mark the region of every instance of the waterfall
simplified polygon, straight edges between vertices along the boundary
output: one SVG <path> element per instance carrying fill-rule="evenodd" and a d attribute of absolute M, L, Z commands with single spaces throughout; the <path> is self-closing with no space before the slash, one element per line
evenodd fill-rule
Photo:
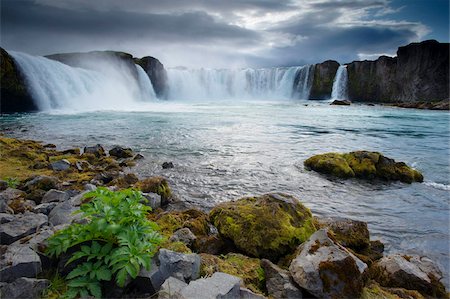
<path fill-rule="evenodd" d="M 293 97 L 296 98 L 304 100 L 308 100 L 309 98 L 313 80 L 314 69 L 314 65 L 306 65 L 297 70 L 293 87 Z"/>
<path fill-rule="evenodd" d="M 288 99 L 293 97 L 293 88 L 299 73 L 303 70 L 309 74 L 309 66 L 302 67 L 285 67 L 258 69 L 197 69 L 175 68 L 168 69 L 169 95 L 169 99 L 178 100 L 210 100 L 233 99 L 241 100 L 252 99 L 268 99 L 272 100 L 283 99 Z M 301 82 L 297 82 L 296 86 L 302 86 L 307 92 L 301 94 L 309 93 L 308 85 L 309 75 Z M 306 80 L 307 84 L 302 83 Z"/>
<path fill-rule="evenodd" d="M 333 84 L 332 91 L 331 99 L 334 100 L 345 100 L 348 98 L 347 91 L 347 83 L 348 79 L 347 70 L 347 66 L 345 65 L 340 65 L 336 73 Z"/>
<path fill-rule="evenodd" d="M 10 53 L 24 77 L 28 90 L 40 111 L 56 110 L 73 111 L 112 110 L 123 110 L 130 109 L 143 100 L 148 101 L 155 98 L 153 88 L 148 80 L 144 80 L 142 72 L 146 74 L 141 68 L 137 69 L 138 78 L 129 69 L 125 69 L 118 63 L 116 64 L 112 61 L 105 61 L 95 60 L 93 69 L 87 69 L 69 66 L 60 62 L 41 57 L 32 56 L 27 54 L 11 51 Z"/>
<path fill-rule="evenodd" d="M 142 101 L 146 102 L 147 101 L 156 99 L 157 97 L 150 79 L 142 67 L 138 65 L 136 65 L 138 76 L 138 83 L 140 88 L 141 96 Z"/>

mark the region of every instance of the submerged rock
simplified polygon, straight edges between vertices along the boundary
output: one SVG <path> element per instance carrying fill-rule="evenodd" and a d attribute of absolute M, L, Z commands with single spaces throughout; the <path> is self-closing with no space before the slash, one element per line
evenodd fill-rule
<path fill-rule="evenodd" d="M 165 162 L 162 164 L 162 168 L 165 169 L 169 169 L 174 168 L 174 164 L 171 162 Z"/>
<path fill-rule="evenodd" d="M 295 282 L 301 287 L 305 289 L 313 295 L 320 298 L 358 298 L 362 292 L 363 286 L 363 274 L 368 266 L 342 246 L 333 240 L 326 229 L 321 229 L 312 235 L 310 239 L 299 247 L 300 252 L 290 265 L 289 269 Z"/>
<path fill-rule="evenodd" d="M 210 213 L 210 218 L 212 222 L 217 228 L 221 236 L 230 239 L 235 244 L 237 248 L 252 256 L 266 258 L 275 260 L 292 251 L 300 244 L 308 239 L 315 230 L 313 223 L 311 212 L 297 199 L 291 196 L 283 194 L 267 194 L 257 197 L 249 197 L 231 202 L 223 203 L 214 208 Z"/>
<path fill-rule="evenodd" d="M 396 162 L 395 160 L 388 158 L 377 152 L 361 151 L 356 151 L 344 154 L 336 153 L 329 153 L 312 156 L 305 161 L 304 165 L 308 168 L 323 174 L 327 174 L 341 178 L 351 178 L 353 177 L 370 180 L 377 178 L 387 181 L 399 181 L 407 183 L 418 182 L 423 182 L 423 175 L 418 171 L 408 166 L 403 162 Z"/>
<path fill-rule="evenodd" d="M 347 106 L 351 105 L 351 101 L 347 100 L 335 100 L 331 103 L 329 104 L 332 105 L 340 105 Z"/>

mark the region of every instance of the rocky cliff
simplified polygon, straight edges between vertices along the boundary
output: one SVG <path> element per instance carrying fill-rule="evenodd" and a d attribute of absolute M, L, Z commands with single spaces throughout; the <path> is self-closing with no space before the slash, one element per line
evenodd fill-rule
<path fill-rule="evenodd" d="M 0 48 L 0 57 L 1 61 L 0 74 L 1 90 L 0 105 L 0 113 L 9 113 L 25 111 L 35 111 L 37 108 L 27 90 L 24 80 L 13 59 L 3 48 Z"/>
<path fill-rule="evenodd" d="M 339 62 L 332 60 L 327 60 L 327 61 L 314 65 L 314 77 L 311 89 L 310 95 L 310 99 L 326 99 L 330 97 L 332 91 L 333 81 L 337 71 L 339 67 Z"/>
<path fill-rule="evenodd" d="M 156 94 L 160 98 L 165 98 L 167 95 L 168 86 L 167 77 L 167 73 L 165 69 L 163 64 L 157 59 L 153 57 L 147 56 L 140 59 L 134 59 L 135 63 L 141 66 L 145 71 L 149 77 L 151 81 Z"/>
<path fill-rule="evenodd" d="M 378 102 L 388 103 L 399 102 L 425 102 L 449 100 L 449 43 L 440 43 L 434 40 L 430 40 L 419 43 L 412 43 L 406 46 L 398 48 L 397 57 L 392 58 L 383 56 L 374 61 L 355 61 L 348 64 L 348 89 L 349 99 L 353 101 Z"/>

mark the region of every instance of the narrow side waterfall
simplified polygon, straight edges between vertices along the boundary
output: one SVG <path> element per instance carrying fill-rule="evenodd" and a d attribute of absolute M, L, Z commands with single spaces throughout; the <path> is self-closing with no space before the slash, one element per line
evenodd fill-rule
<path fill-rule="evenodd" d="M 295 88 L 302 90 L 310 90 L 303 85 L 308 85 L 309 75 L 298 81 L 297 79 L 299 72 L 304 72 L 309 73 L 310 66 L 303 67 L 286 67 L 259 69 L 196 69 L 174 68 L 168 69 L 169 93 L 169 99 L 178 100 L 217 100 L 228 99 L 245 100 L 250 99 L 267 100 L 288 99 L 294 97 L 294 83 L 296 84 Z"/>
<path fill-rule="evenodd" d="M 306 65 L 297 70 L 297 72 L 294 83 L 293 90 L 293 98 L 296 98 L 304 100 L 308 100 L 309 98 L 310 93 L 314 77 L 314 65 Z"/>
<path fill-rule="evenodd" d="M 139 102 L 148 101 L 155 98 L 153 88 L 149 80 L 144 80 L 145 73 L 139 66 L 137 70 L 138 78 L 129 70 L 125 69 L 121 66 L 112 62 L 95 61 L 95 69 L 86 69 L 74 67 L 49 59 L 11 51 L 10 53 L 24 77 L 27 87 L 37 106 L 42 111 L 56 110 L 71 111 L 116 110 L 133 109 Z"/>
<path fill-rule="evenodd" d="M 348 79 L 347 70 L 347 66 L 345 65 L 340 65 L 336 73 L 336 75 L 334 79 L 332 90 L 331 100 L 345 100 L 348 98 L 347 89 L 347 83 Z"/>

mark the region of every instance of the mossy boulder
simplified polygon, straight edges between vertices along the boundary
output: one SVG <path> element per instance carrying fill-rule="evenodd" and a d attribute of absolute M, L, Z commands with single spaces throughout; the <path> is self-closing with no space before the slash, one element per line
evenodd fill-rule
<path fill-rule="evenodd" d="M 211 222 L 218 228 L 220 235 L 232 241 L 238 249 L 251 256 L 262 258 L 267 258 L 274 261 L 291 252 L 300 244 L 308 239 L 310 235 L 314 233 L 315 229 L 311 213 L 299 200 L 291 196 L 283 194 L 267 194 L 257 197 L 247 197 L 231 202 L 221 204 L 214 208 L 210 213 Z"/>
<path fill-rule="evenodd" d="M 141 191 L 145 193 L 149 193 L 150 192 L 155 193 L 161 196 L 161 200 L 162 206 L 166 206 L 171 200 L 172 196 L 172 192 L 166 179 L 158 176 L 146 178 L 136 183 L 135 186 L 137 188 Z"/>
<path fill-rule="evenodd" d="M 260 264 L 260 260 L 256 258 L 251 258 L 241 254 L 233 253 L 229 253 L 226 255 L 218 257 L 214 255 L 202 253 L 200 254 L 201 258 L 200 275 L 203 276 L 212 276 L 213 273 L 218 272 L 222 272 L 236 276 L 242 279 L 246 287 L 257 293 L 264 293 L 265 289 L 265 278 L 264 271 Z"/>
<path fill-rule="evenodd" d="M 412 290 L 408 290 L 400 288 L 385 288 L 380 286 L 374 282 L 370 282 L 363 290 L 361 295 L 361 299 L 399 299 L 403 298 L 416 299 L 425 299 L 419 292 Z"/>
<path fill-rule="evenodd" d="M 377 179 L 388 181 L 399 181 L 407 183 L 418 182 L 423 182 L 423 175 L 418 171 L 408 166 L 403 162 L 398 162 L 377 152 L 361 151 L 346 153 L 327 153 L 313 156 L 307 159 L 304 164 L 307 168 L 321 173 L 341 178 L 358 178 L 370 180 Z"/>

